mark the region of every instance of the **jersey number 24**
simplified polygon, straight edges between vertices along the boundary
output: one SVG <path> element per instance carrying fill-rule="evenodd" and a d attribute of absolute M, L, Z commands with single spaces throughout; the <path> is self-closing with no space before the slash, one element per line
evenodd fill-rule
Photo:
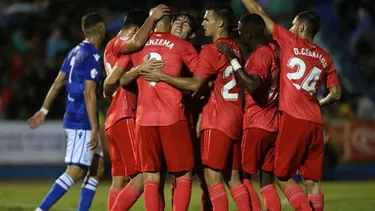
<path fill-rule="evenodd" d="M 294 57 L 288 61 L 288 67 L 293 68 L 297 65 L 297 71 L 292 73 L 287 73 L 286 75 L 287 77 L 299 91 L 301 88 L 306 91 L 311 95 L 315 94 L 317 87 L 316 89 L 316 84 L 319 80 L 322 70 L 316 67 L 312 68 L 305 77 L 304 77 L 306 69 L 306 65 L 304 61 L 300 58 Z M 302 82 L 299 81 L 303 78 Z"/>

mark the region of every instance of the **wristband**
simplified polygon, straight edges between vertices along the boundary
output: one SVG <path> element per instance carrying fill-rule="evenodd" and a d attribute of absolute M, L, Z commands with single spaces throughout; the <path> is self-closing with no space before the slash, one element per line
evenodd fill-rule
<path fill-rule="evenodd" d="M 44 115 L 47 115 L 49 111 L 46 109 L 42 107 L 40 110 Z"/>
<path fill-rule="evenodd" d="M 239 63 L 235 57 L 234 59 L 233 59 L 230 61 L 231 65 L 232 66 L 234 71 L 236 71 L 241 68 L 243 67 L 239 64 Z"/>

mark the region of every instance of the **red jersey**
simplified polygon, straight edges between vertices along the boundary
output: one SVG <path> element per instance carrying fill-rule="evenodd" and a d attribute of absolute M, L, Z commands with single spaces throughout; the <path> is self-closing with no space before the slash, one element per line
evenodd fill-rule
<path fill-rule="evenodd" d="M 141 75 L 137 80 L 137 82 L 139 91 L 137 113 L 137 124 L 144 126 L 169 126 L 182 120 L 186 120 L 185 112 L 185 108 L 182 102 L 182 95 L 181 91 L 164 82 L 158 82 L 158 83 L 146 81 Z M 152 34 L 142 50 L 136 53 L 132 54 L 131 59 L 134 66 L 140 65 L 147 54 L 150 54 L 150 59 L 161 60 L 165 63 L 162 71 L 167 74 L 175 77 L 179 77 L 184 64 L 188 67 L 190 71 L 194 71 L 198 57 L 198 53 L 190 43 L 175 36 L 169 33 L 164 33 L 156 32 Z"/>
<path fill-rule="evenodd" d="M 245 65 L 245 69 L 248 74 L 255 74 L 261 77 L 261 84 L 257 91 L 252 96 L 245 90 L 245 111 L 243 125 L 243 129 L 251 128 L 254 127 L 273 132 L 278 132 L 278 111 L 279 71 L 279 63 L 277 53 L 274 45 L 268 44 L 269 45 L 264 45 L 256 49 L 249 57 Z"/>
<path fill-rule="evenodd" d="M 339 82 L 338 78 L 332 58 L 328 53 L 318 46 L 313 44 L 291 32 L 276 23 L 273 28 L 273 38 L 279 43 L 281 52 L 280 75 L 280 94 L 279 109 L 296 118 L 315 122 L 319 123 L 323 123 L 319 103 L 316 97 L 317 90 L 320 86 L 322 81 L 325 82 L 328 88 L 338 86 Z"/>
<path fill-rule="evenodd" d="M 235 51 L 238 60 L 242 61 L 240 54 L 240 48 L 232 39 L 228 38 L 226 39 L 219 39 L 212 44 L 209 44 L 202 47 L 199 58 L 196 71 L 194 74 L 204 79 L 208 78 L 211 76 L 215 77 L 214 82 L 214 88 L 210 94 L 207 104 L 203 107 L 202 116 L 202 123 L 201 130 L 208 129 L 216 129 L 221 131 L 229 137 L 233 139 L 239 139 L 242 127 L 242 120 L 243 116 L 241 103 L 239 97 L 239 88 L 236 81 L 231 64 L 227 60 L 224 55 L 218 52 L 215 45 L 220 42 L 225 42 L 229 47 Z"/>
<path fill-rule="evenodd" d="M 112 126 L 121 119 L 130 117 L 135 118 L 136 116 L 137 93 L 136 91 L 135 84 L 131 84 L 126 89 L 120 86 L 117 89 L 113 96 L 111 104 L 108 110 L 105 125 L 105 130 Z M 108 76 L 116 65 L 120 66 L 124 68 L 129 68 L 130 56 L 114 52 L 114 48 L 124 42 L 129 38 L 123 37 L 116 36 L 108 43 L 105 50 L 104 57 L 105 68 Z"/>

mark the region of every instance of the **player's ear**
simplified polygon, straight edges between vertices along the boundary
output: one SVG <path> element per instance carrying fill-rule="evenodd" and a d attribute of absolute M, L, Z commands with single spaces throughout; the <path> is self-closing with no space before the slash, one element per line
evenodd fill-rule
<path fill-rule="evenodd" d="M 220 20 L 217 21 L 217 26 L 220 28 L 224 26 L 224 21 Z"/>
<path fill-rule="evenodd" d="M 303 23 L 298 26 L 298 32 L 300 33 L 304 33 L 302 32 L 306 31 L 307 27 L 306 29 L 307 25 Z"/>
<path fill-rule="evenodd" d="M 105 24 L 103 23 L 99 23 L 99 29 L 100 33 L 105 35 L 106 29 Z"/>

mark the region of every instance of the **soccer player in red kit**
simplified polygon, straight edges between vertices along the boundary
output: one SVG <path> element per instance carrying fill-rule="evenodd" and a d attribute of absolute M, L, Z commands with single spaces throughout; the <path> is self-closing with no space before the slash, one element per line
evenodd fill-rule
<path fill-rule="evenodd" d="M 243 44 L 250 48 L 252 52 L 246 63 L 244 68 L 238 65 L 233 66 L 234 72 L 240 85 L 246 90 L 245 95 L 245 109 L 243 125 L 242 148 L 242 169 L 246 174 L 244 182 L 250 194 L 252 206 L 252 210 L 262 210 L 262 206 L 258 196 L 251 183 L 251 175 L 256 174 L 260 169 L 260 182 L 261 192 L 264 198 L 265 206 L 266 210 L 273 211 L 281 211 L 280 201 L 274 183 L 273 167 L 274 163 L 274 150 L 278 127 L 279 118 L 278 111 L 279 65 L 279 61 L 276 47 L 267 41 L 265 34 L 265 23 L 259 15 L 251 14 L 241 18 L 238 24 L 238 28 L 240 40 Z M 224 42 L 217 45 L 219 51 L 224 54 L 229 61 L 235 60 L 235 54 Z"/>
<path fill-rule="evenodd" d="M 144 187 L 145 207 L 147 211 L 158 210 L 159 205 L 158 192 L 160 180 L 161 159 L 163 154 L 168 171 L 176 176 L 176 188 L 173 197 L 173 210 L 188 210 L 191 194 L 192 179 L 191 178 L 191 170 L 193 166 L 193 153 L 190 133 L 184 110 L 184 106 L 181 104 L 182 96 L 181 91 L 165 83 L 159 83 L 146 81 L 143 77 L 138 77 L 137 82 L 139 91 L 137 112 L 136 129 L 136 139 L 139 145 L 139 151 L 141 170 L 145 178 Z M 184 63 L 191 70 L 195 69 L 198 53 L 190 43 L 171 34 L 171 16 L 165 16 L 157 22 L 154 32 L 150 37 L 145 46 L 141 51 L 131 55 L 132 62 L 133 66 L 137 66 L 142 63 L 145 56 L 149 55 L 151 60 L 161 60 L 164 64 L 163 71 L 174 76 L 179 76 Z"/>
<path fill-rule="evenodd" d="M 202 25 L 205 31 L 205 35 L 212 38 L 213 44 L 203 46 L 199 56 L 197 67 L 192 78 L 180 78 L 163 71 L 149 71 L 150 78 L 153 72 L 156 80 L 164 81 L 178 88 L 187 90 L 198 91 L 204 82 L 211 77 L 214 79 L 214 88 L 210 95 L 208 102 L 203 109 L 200 142 L 201 140 L 201 152 L 202 162 L 205 167 L 205 179 L 209 189 L 209 193 L 213 206 L 213 210 L 228 210 L 228 200 L 225 188 L 222 182 L 222 173 L 231 190 L 232 195 L 236 203 L 238 210 L 251 210 L 249 196 L 246 188 L 240 179 L 239 173 L 241 160 L 240 156 L 241 152 L 240 139 L 242 120 L 242 112 L 241 103 L 239 99 L 239 90 L 233 72 L 233 68 L 223 55 L 216 50 L 215 43 L 224 42 L 237 53 L 238 60 L 241 57 L 239 47 L 230 37 L 230 33 L 234 17 L 232 9 L 226 5 L 207 8 Z"/>
<path fill-rule="evenodd" d="M 118 35 L 111 40 L 106 47 L 104 59 L 106 71 L 108 76 L 104 83 L 104 95 L 111 96 L 115 87 L 117 90 L 113 97 L 112 102 L 109 108 L 105 124 L 106 134 L 109 141 L 110 155 L 112 163 L 112 184 L 108 198 L 108 210 L 129 210 L 141 194 L 143 190 L 143 179 L 142 175 L 138 173 L 136 154 L 137 154 L 137 146 L 135 142 L 135 124 L 137 96 L 136 84 L 130 85 L 125 88 L 118 86 L 118 82 L 123 73 L 128 67 L 130 56 L 121 54 L 116 51 L 116 47 L 121 46 L 129 53 L 133 52 L 140 49 L 131 42 L 126 42 L 133 39 L 138 40 L 144 40 L 143 46 L 145 44 L 153 27 L 148 27 L 147 24 L 151 20 L 153 24 L 162 16 L 169 13 L 168 6 L 160 5 L 152 11 L 150 18 L 146 22 L 142 29 L 138 30 L 146 20 L 147 14 L 143 12 L 134 10 L 129 12 L 125 18 L 122 28 Z M 124 187 L 127 177 L 132 177 L 131 182 Z M 158 67 L 162 67 L 161 61 Z"/>
<path fill-rule="evenodd" d="M 331 56 L 321 48 L 313 43 L 313 38 L 319 30 L 320 24 L 320 18 L 312 12 L 308 11 L 299 13 L 293 21 L 293 24 L 289 31 L 277 24 L 267 15 L 256 1 L 252 0 L 242 0 L 249 12 L 257 14 L 261 16 L 266 24 L 267 29 L 272 33 L 273 39 L 277 41 L 280 47 L 281 54 L 280 69 L 280 91 L 279 110 L 281 110 L 281 118 L 279 132 L 276 142 L 275 155 L 274 174 L 279 178 L 277 182 L 292 206 L 296 210 L 312 210 L 309 204 L 310 200 L 314 210 L 318 211 L 322 211 L 324 206 L 324 196 L 320 184 L 322 177 L 322 170 L 324 150 L 323 141 L 323 122 L 320 107 L 334 102 L 340 99 L 341 94 L 341 90 L 337 74 Z M 319 102 L 316 98 L 316 92 L 322 81 L 325 82 L 330 91 L 329 95 Z M 308 191 L 308 199 L 305 195 L 302 189 L 292 179 L 297 170 L 303 178 Z"/>

